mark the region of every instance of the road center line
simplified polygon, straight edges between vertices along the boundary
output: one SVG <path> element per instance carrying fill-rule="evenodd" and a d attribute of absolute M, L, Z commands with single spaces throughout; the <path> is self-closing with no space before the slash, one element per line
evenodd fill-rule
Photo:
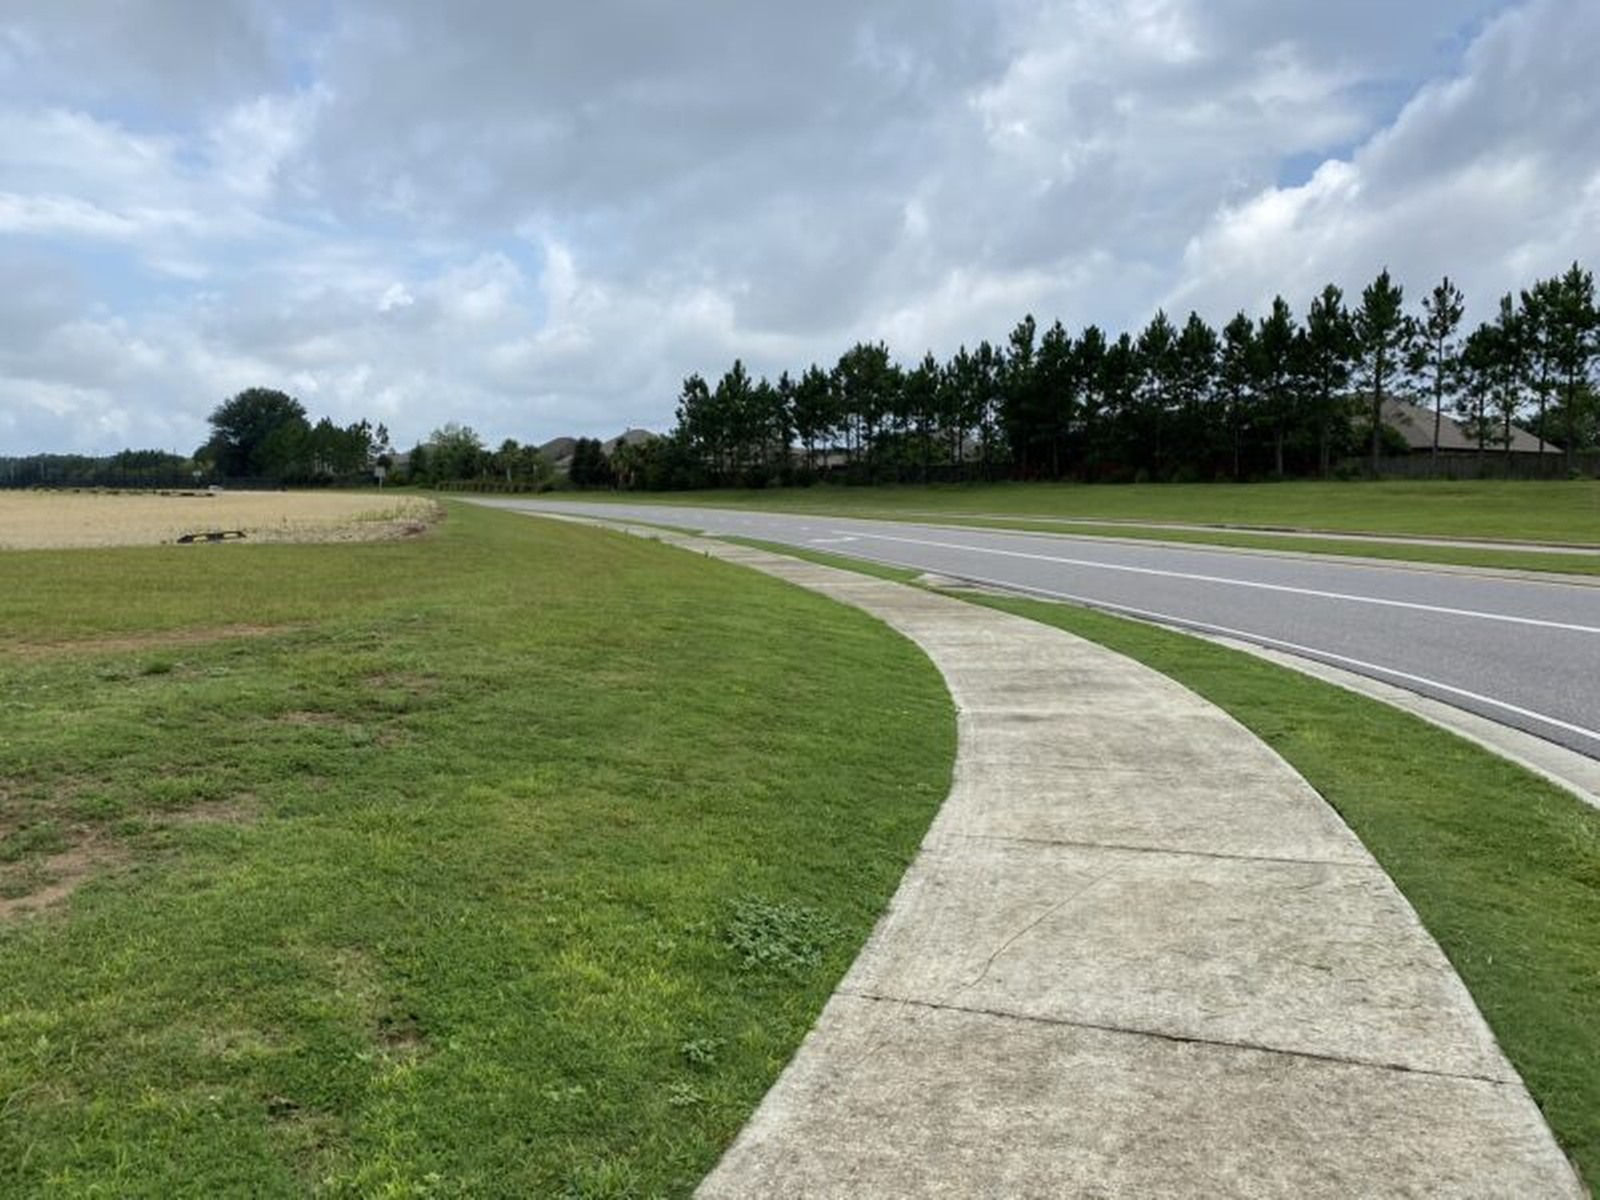
<path fill-rule="evenodd" d="M 1203 574 L 1102 562 L 978 546 L 854 531 L 856 537 L 911 545 L 970 552 L 1103 570 L 1186 580 L 1374 605 L 1588 634 L 1600 634 L 1600 627 L 1475 610 L 1471 610 L 1256 581 L 1242 580 Z M 841 535 L 848 531 L 833 530 Z"/>

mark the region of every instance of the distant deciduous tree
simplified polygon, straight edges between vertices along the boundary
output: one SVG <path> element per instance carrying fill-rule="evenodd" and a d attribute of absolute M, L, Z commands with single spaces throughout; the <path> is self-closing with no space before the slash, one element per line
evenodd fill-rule
<path fill-rule="evenodd" d="M 451 422 L 433 431 L 427 439 L 426 462 L 428 482 L 435 486 L 446 483 L 464 481 L 481 477 L 489 469 L 489 462 L 480 437 L 471 427 Z"/>
<path fill-rule="evenodd" d="M 209 445 L 212 460 L 219 475 L 232 478 L 274 475 L 291 462 L 302 438 L 309 430 L 304 405 L 286 393 L 267 388 L 248 388 L 214 408 L 208 419 L 214 431 Z"/>

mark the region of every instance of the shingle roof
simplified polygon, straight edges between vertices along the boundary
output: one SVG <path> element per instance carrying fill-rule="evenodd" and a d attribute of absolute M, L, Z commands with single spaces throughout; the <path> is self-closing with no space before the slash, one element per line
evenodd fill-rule
<path fill-rule="evenodd" d="M 1433 443 L 1434 414 L 1432 409 L 1391 397 L 1384 402 L 1383 422 L 1398 432 L 1413 450 L 1430 450 Z M 1478 452 L 1478 440 L 1449 415 L 1445 415 L 1440 424 L 1439 446 L 1442 452 Z M 1514 424 L 1511 428 L 1511 451 L 1537 453 L 1540 449 L 1538 437 Z M 1505 449 L 1498 441 L 1499 429 L 1498 425 L 1486 448 L 1495 452 Z M 1545 453 L 1561 453 L 1558 447 L 1547 441 L 1544 445 Z"/>

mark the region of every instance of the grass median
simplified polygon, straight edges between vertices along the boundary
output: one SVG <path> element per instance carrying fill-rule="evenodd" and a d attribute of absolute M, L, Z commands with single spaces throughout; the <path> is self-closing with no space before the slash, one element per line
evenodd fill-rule
<path fill-rule="evenodd" d="M 144 1195 L 649 1195 L 686 1193 L 716 1159 L 781 1069 L 894 889 L 946 790 L 955 742 L 953 712 L 935 671 L 917 650 L 865 616 L 758 575 L 622 536 L 461 506 L 426 540 L 358 546 L 231 546 L 7 554 L 0 625 L 0 1193 Z"/>

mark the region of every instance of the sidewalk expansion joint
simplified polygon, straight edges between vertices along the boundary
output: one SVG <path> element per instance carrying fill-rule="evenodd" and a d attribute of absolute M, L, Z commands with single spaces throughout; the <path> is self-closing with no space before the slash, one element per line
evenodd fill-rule
<path fill-rule="evenodd" d="M 1517 1086 L 1514 1081 L 1481 1074 L 1441 1070 L 1388 1061 L 1301 1050 L 1241 1040 L 1216 1039 L 1113 1024 L 1012 1012 L 996 1009 L 888 995 L 840 987 L 835 994 L 874 1003 L 895 1005 L 939 1012 L 952 1012 L 1039 1025 L 1084 1030 L 1182 1045 L 1204 1046 L 1311 1061 L 1378 1071 L 1479 1083 L 1499 1088 Z"/>

